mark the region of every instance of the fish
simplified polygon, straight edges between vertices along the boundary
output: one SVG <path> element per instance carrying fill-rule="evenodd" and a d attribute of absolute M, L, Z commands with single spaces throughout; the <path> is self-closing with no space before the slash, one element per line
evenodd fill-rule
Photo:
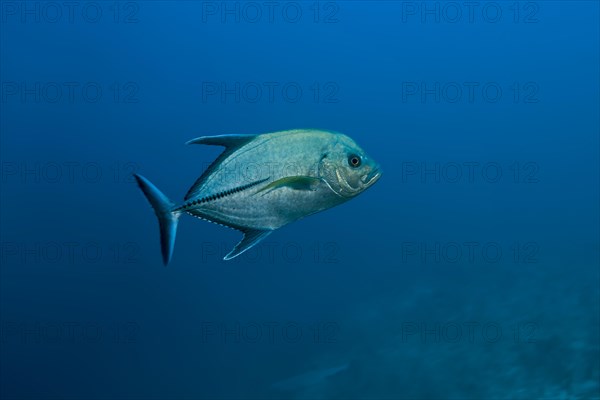
<path fill-rule="evenodd" d="M 355 197 L 375 184 L 382 175 L 381 166 L 370 157 L 349 137 L 338 132 L 310 129 L 297 129 L 261 134 L 240 134 L 204 136 L 189 140 L 187 144 L 222 146 L 224 150 L 193 184 L 180 204 L 174 203 L 146 178 L 138 174 L 133 174 L 137 184 L 153 208 L 159 223 L 161 250 L 164 266 L 171 262 L 179 218 L 185 214 L 235 229 L 244 233 L 241 240 L 223 259 L 231 260 L 258 244 L 274 231 L 297 220 L 341 204 Z"/>

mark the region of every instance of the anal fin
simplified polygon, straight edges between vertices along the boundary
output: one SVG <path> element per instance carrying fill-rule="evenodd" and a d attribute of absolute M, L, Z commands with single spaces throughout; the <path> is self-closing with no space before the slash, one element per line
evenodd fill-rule
<path fill-rule="evenodd" d="M 242 240 L 233 248 L 231 252 L 227 254 L 224 258 L 224 260 L 230 260 L 238 256 L 251 248 L 257 244 L 274 231 L 270 230 L 260 230 L 248 229 L 244 231 L 244 236 Z"/>

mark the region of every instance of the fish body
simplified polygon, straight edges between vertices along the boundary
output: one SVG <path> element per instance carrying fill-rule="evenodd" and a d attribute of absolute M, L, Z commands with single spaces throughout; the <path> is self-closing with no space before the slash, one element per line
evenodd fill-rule
<path fill-rule="evenodd" d="M 189 144 L 219 145 L 225 147 L 225 151 L 215 160 L 189 190 L 182 204 L 177 205 L 172 202 L 144 177 L 135 175 L 138 184 L 154 208 L 160 223 L 163 260 L 166 265 L 171 258 L 178 218 L 184 213 L 240 230 L 244 233 L 244 239 L 226 256 L 226 260 L 236 257 L 262 240 L 274 230 L 304 217 L 335 206 L 347 201 L 374 184 L 381 175 L 380 167 L 350 138 L 340 133 L 318 130 L 293 130 L 256 135 L 232 135 L 206 136 L 191 140 Z"/>

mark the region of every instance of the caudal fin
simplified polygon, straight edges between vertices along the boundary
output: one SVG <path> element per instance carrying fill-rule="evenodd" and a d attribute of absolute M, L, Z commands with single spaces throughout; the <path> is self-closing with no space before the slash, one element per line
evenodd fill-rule
<path fill-rule="evenodd" d="M 172 256 L 176 234 L 177 225 L 180 214 L 179 212 L 173 212 L 175 205 L 157 188 L 147 179 L 140 175 L 134 174 L 137 183 L 143 192 L 153 208 L 159 221 L 161 248 L 164 265 L 168 264 Z"/>

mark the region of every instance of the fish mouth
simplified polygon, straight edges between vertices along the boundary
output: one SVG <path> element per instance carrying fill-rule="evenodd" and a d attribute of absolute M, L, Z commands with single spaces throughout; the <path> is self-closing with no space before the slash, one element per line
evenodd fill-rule
<path fill-rule="evenodd" d="M 377 182 L 381 176 L 382 172 L 380 168 L 374 168 L 370 173 L 365 175 L 362 177 L 362 181 L 365 185 L 369 186 Z"/>

